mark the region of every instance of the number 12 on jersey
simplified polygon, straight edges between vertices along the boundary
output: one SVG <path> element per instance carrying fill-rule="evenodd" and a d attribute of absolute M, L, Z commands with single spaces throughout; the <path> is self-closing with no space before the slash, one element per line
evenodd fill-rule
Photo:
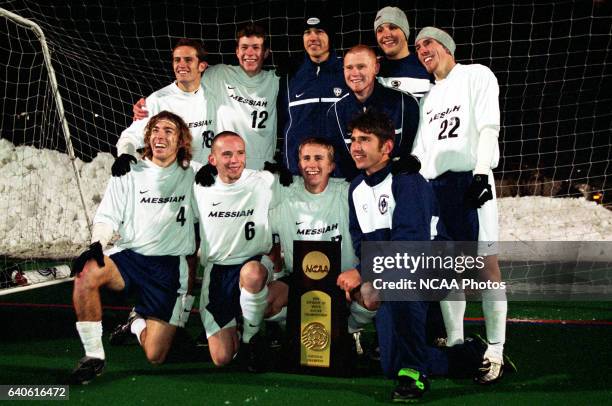
<path fill-rule="evenodd" d="M 252 128 L 257 128 L 261 129 L 266 128 L 266 127 L 265 123 L 268 117 L 268 112 L 265 110 L 259 111 L 255 110 L 251 113 L 252 119 Z M 259 118 L 259 123 L 258 121 Z"/>

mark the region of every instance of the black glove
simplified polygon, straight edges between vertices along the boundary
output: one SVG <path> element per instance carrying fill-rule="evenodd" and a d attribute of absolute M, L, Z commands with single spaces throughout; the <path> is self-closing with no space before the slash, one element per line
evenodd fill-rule
<path fill-rule="evenodd" d="M 195 182 L 200 185 L 204 187 L 208 187 L 213 185 L 215 181 L 214 176 L 218 174 L 216 167 L 215 167 L 209 163 L 200 168 L 195 177 Z"/>
<path fill-rule="evenodd" d="M 118 177 L 122 176 L 126 174 L 130 171 L 130 162 L 137 164 L 137 159 L 133 156 L 129 154 L 124 153 L 117 157 L 114 162 L 111 169 L 113 177 Z"/>
<path fill-rule="evenodd" d="M 304 59 L 303 52 L 295 55 L 282 55 L 275 57 L 276 67 L 275 72 L 277 76 L 287 76 L 291 78 L 297 71 L 302 63 Z"/>
<path fill-rule="evenodd" d="M 293 182 L 293 176 L 291 173 L 283 164 L 266 161 L 264 164 L 264 170 L 268 171 L 274 174 L 279 174 L 279 180 L 282 185 L 286 187 L 290 186 Z"/>
<path fill-rule="evenodd" d="M 480 208 L 486 202 L 493 199 L 492 189 L 488 182 L 488 175 L 475 174 L 473 180 L 466 193 L 465 197 L 465 201 L 466 205 L 470 208 Z"/>
<path fill-rule="evenodd" d="M 391 165 L 391 172 L 393 175 L 404 174 L 409 174 L 418 173 L 421 168 L 421 163 L 417 157 L 411 154 L 404 157 L 397 157 L 392 160 Z"/>
<path fill-rule="evenodd" d="M 83 252 L 76 258 L 72 261 L 71 268 L 71 272 L 70 276 L 74 276 L 75 274 L 79 274 L 83 269 L 86 263 L 91 259 L 95 259 L 99 267 L 104 267 L 104 256 L 101 244 L 98 240 L 90 245 L 88 249 Z"/>

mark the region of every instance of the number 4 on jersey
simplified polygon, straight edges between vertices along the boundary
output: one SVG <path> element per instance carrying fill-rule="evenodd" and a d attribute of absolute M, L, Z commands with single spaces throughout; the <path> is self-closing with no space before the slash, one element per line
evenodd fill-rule
<path fill-rule="evenodd" d="M 181 206 L 177 215 L 176 220 L 177 222 L 181 223 L 181 227 L 184 226 L 185 222 L 186 222 L 185 213 L 185 207 L 183 206 Z"/>

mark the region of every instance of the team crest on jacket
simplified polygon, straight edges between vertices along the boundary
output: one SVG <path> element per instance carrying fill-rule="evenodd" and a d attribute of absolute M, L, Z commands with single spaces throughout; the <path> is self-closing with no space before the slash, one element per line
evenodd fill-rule
<path fill-rule="evenodd" d="M 384 194 L 379 197 L 378 207 L 381 214 L 386 214 L 388 210 L 388 202 L 389 196 L 385 194 Z"/>
<path fill-rule="evenodd" d="M 392 80 L 391 82 L 391 86 L 394 88 L 399 88 L 401 84 L 401 81 L 397 80 Z"/>
<path fill-rule="evenodd" d="M 338 87 L 334 87 L 333 91 L 335 96 L 338 97 L 342 94 L 342 89 Z"/>

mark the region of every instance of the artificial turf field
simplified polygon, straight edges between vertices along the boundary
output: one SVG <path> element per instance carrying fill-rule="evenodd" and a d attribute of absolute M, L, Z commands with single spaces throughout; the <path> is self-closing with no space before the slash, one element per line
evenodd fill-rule
<path fill-rule="evenodd" d="M 149 365 L 140 349 L 135 345 L 116 347 L 108 345 L 106 334 L 127 316 L 127 302 L 117 297 L 105 295 L 104 299 L 111 307 L 104 310 L 105 343 L 107 366 L 103 374 L 87 386 L 70 387 L 70 403 L 115 405 L 128 404 L 262 405 L 311 406 L 328 404 L 361 405 L 389 403 L 393 383 L 383 379 L 378 368 L 361 371 L 353 378 L 336 378 L 269 372 L 257 375 L 243 372 L 237 367 L 215 368 L 208 359 L 207 352 L 195 346 L 193 341 L 200 331 L 201 324 L 197 313 L 192 316 L 184 334 L 179 336 L 167 362 L 160 366 Z M 420 403 L 437 404 L 501 405 L 506 404 L 612 404 L 611 368 L 612 364 L 612 302 L 511 302 L 509 306 L 509 319 L 544 319 L 543 323 L 513 322 L 508 323 L 506 351 L 518 365 L 519 373 L 507 374 L 501 382 L 486 388 L 467 380 L 433 378 L 431 390 Z M 0 385 L 25 384 L 49 385 L 62 383 L 83 353 L 74 325 L 75 317 L 70 305 L 71 283 L 0 296 Z M 483 322 L 469 320 L 480 315 L 479 304 L 468 304 L 466 332 L 484 332 Z M 547 320 L 582 320 L 582 323 L 561 323 Z"/>

